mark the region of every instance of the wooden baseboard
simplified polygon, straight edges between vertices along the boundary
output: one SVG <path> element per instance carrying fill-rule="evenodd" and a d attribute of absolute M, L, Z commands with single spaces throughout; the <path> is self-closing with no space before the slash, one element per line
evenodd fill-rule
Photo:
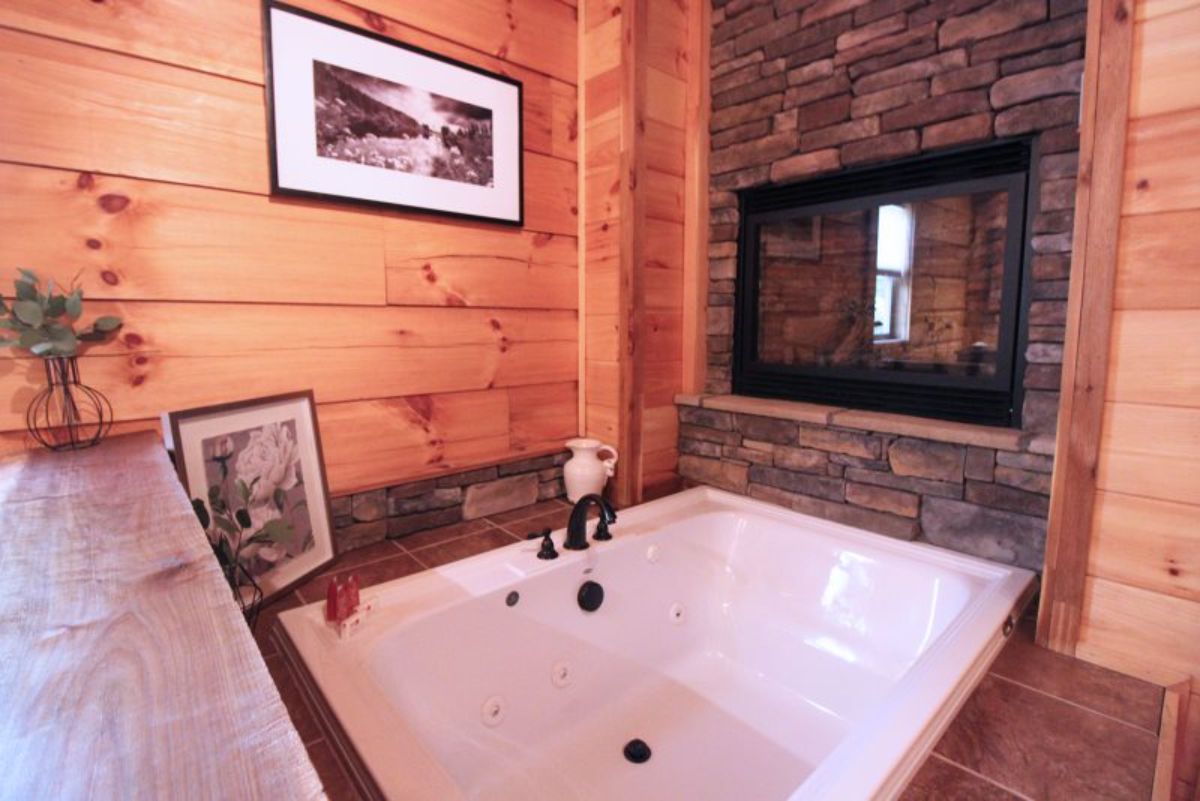
<path fill-rule="evenodd" d="M 1172 801 L 1172 797 L 1179 798 L 1174 792 L 1176 783 L 1176 767 L 1183 745 L 1183 738 L 1190 694 L 1190 681 L 1185 680 L 1165 688 L 1159 731 L 1159 738 L 1152 795 L 1152 801 Z"/>

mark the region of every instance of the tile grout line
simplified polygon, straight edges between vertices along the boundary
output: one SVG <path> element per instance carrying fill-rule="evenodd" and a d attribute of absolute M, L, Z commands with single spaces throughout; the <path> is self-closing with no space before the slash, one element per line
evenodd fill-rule
<path fill-rule="evenodd" d="M 997 781 L 986 775 L 959 763 L 935 751 L 931 751 L 930 756 L 939 759 L 948 764 L 991 785 L 1015 796 L 1023 801 L 1034 801 L 1034 799 L 1007 786 Z"/>
<path fill-rule="evenodd" d="M 414 557 L 420 552 L 424 551 L 447 544 L 460 541 L 467 538 L 487 532 L 491 528 L 500 528 L 489 520 L 482 518 L 487 524 L 488 528 L 486 528 L 460 535 L 436 542 L 421 546 L 415 549 L 405 548 L 404 553 Z"/>
<path fill-rule="evenodd" d="M 396 549 L 396 553 L 376 557 L 349 567 L 332 568 L 324 572 L 318 573 L 316 577 L 320 577 L 331 576 L 336 574 L 369 566 L 395 557 L 407 553 L 405 549 L 396 544 L 394 540 L 383 540 L 383 542 L 388 542 L 394 545 Z M 353 553 L 353 550 L 344 552 L 345 553 Z M 299 590 L 295 591 L 299 594 Z"/>
<path fill-rule="evenodd" d="M 1049 698 L 1060 701 L 1078 709 L 1088 712 L 1157 738 L 1159 733 L 1149 729 L 1079 703 L 1062 697 L 992 671 L 989 671 L 990 675 L 1009 684 L 1017 686 Z"/>

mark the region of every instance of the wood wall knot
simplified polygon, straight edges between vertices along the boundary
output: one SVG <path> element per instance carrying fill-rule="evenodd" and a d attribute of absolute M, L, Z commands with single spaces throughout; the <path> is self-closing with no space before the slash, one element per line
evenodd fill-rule
<path fill-rule="evenodd" d="M 370 28 L 378 32 L 386 32 L 388 27 L 385 19 L 380 15 L 372 11 L 363 11 L 362 16 L 365 24 Z"/>
<path fill-rule="evenodd" d="M 76 188 L 83 190 L 89 190 L 93 188 L 95 184 L 95 178 L 93 174 L 89 172 L 82 172 L 77 176 L 76 183 Z"/>
<path fill-rule="evenodd" d="M 1147 191 L 1150 187 L 1150 183 L 1148 179 L 1143 178 L 1136 181 L 1136 189 L 1139 191 Z"/>
<path fill-rule="evenodd" d="M 406 398 L 406 402 L 409 409 L 417 418 L 424 423 L 430 423 L 434 410 L 432 398 L 428 395 L 415 395 Z"/>
<path fill-rule="evenodd" d="M 100 275 L 102 280 L 107 284 L 113 286 L 119 284 L 119 278 L 114 271 L 106 269 L 106 270 L 101 271 Z"/>
<path fill-rule="evenodd" d="M 121 212 L 128 207 L 131 201 L 129 197 L 118 193 L 107 193 L 98 198 L 98 204 L 102 210 L 107 213 L 114 214 Z"/>
<path fill-rule="evenodd" d="M 98 250 L 102 248 L 103 244 L 101 240 L 93 237 L 90 237 L 85 240 L 85 244 L 88 249 L 94 250 Z"/>
<path fill-rule="evenodd" d="M 1122 2 L 1117 5 L 1114 11 L 1114 18 L 1117 22 L 1122 23 L 1126 22 L 1129 17 L 1129 11 L 1127 5 Z"/>
<path fill-rule="evenodd" d="M 125 344 L 130 347 L 138 347 L 144 344 L 144 339 L 137 333 L 130 332 L 125 334 L 122 338 Z"/>

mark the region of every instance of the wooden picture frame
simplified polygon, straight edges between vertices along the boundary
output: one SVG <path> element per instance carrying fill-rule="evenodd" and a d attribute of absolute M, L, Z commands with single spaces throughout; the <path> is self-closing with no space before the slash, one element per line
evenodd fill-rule
<path fill-rule="evenodd" d="M 190 498 L 203 500 L 211 520 L 207 533 L 215 547 L 223 535 L 227 543 L 226 558 L 233 554 L 262 590 L 263 603 L 299 584 L 333 561 L 335 553 L 329 495 L 313 393 L 308 390 L 170 412 L 167 416 L 177 472 Z M 241 528 L 235 515 L 244 509 L 252 525 L 243 531 L 230 530 L 230 524 Z M 220 495 L 220 503 L 214 502 L 214 490 Z M 219 514 L 223 505 L 228 513 Z"/>
<path fill-rule="evenodd" d="M 386 207 L 517 226 L 523 225 L 523 171 L 522 82 L 273 0 L 263 0 L 265 78 L 272 193 Z"/>

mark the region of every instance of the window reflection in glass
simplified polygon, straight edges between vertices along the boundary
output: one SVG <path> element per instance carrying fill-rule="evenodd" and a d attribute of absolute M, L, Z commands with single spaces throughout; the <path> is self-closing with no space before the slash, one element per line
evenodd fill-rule
<path fill-rule="evenodd" d="M 816 215 L 801 215 L 763 223 L 759 229 L 758 357 L 762 362 L 803 366 L 843 366 L 981 375 L 994 375 L 999 335 L 1008 195 L 1003 190 L 937 197 L 904 204 L 875 204 Z"/>

